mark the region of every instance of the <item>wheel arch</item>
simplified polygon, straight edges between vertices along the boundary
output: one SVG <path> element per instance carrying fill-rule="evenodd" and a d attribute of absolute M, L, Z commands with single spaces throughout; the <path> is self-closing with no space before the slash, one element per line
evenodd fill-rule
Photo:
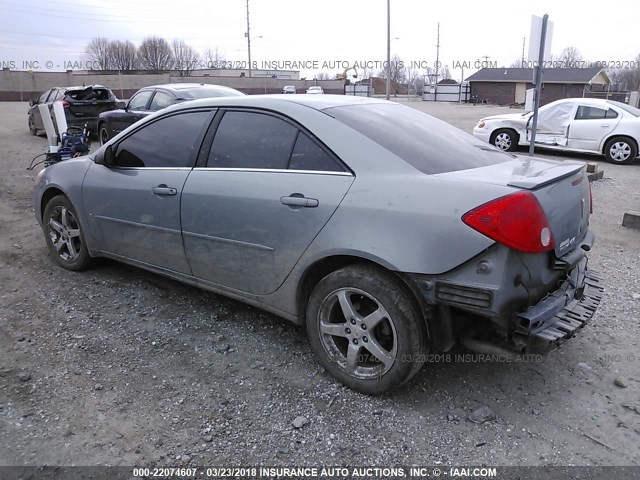
<path fill-rule="evenodd" d="M 321 280 L 331 273 L 345 267 L 356 264 L 363 264 L 372 266 L 393 275 L 399 280 L 406 292 L 414 300 L 414 306 L 426 328 L 427 338 L 430 338 L 430 320 L 432 316 L 428 313 L 430 309 L 414 282 L 406 275 L 390 268 L 384 261 L 351 254 L 339 254 L 322 258 L 309 265 L 302 275 L 298 284 L 296 299 L 298 317 L 304 325 L 305 321 L 307 303 L 314 288 Z"/>
<path fill-rule="evenodd" d="M 39 214 L 41 221 L 44 217 L 44 212 L 48 203 L 55 197 L 59 195 L 63 195 L 68 198 L 70 197 L 62 190 L 56 186 L 49 186 L 43 193 L 41 197 Z"/>

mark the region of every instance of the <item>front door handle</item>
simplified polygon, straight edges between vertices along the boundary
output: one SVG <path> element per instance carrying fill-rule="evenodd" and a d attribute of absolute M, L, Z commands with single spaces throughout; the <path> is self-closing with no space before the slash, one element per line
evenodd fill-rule
<path fill-rule="evenodd" d="M 165 184 L 161 184 L 156 187 L 151 188 L 152 191 L 155 195 L 172 196 L 177 194 L 177 189 L 173 188 L 174 187 L 169 187 Z"/>
<path fill-rule="evenodd" d="M 609 127 L 609 124 L 602 124 L 601 127 Z"/>
<path fill-rule="evenodd" d="M 318 207 L 319 203 L 317 199 L 309 198 L 305 197 L 303 194 L 297 193 L 293 193 L 289 196 L 284 196 L 280 198 L 280 202 L 284 205 L 292 207 L 300 207 L 313 208 Z"/>

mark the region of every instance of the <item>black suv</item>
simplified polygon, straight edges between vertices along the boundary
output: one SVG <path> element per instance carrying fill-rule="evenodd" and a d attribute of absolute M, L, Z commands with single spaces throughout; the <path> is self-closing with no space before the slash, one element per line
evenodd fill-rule
<path fill-rule="evenodd" d="M 98 122 L 99 136 L 101 145 L 134 123 L 150 114 L 174 104 L 197 99 L 215 97 L 242 96 L 246 94 L 229 87 L 207 84 L 185 83 L 177 83 L 145 87 L 137 91 L 128 102 L 119 102 L 116 110 L 103 113 L 99 116 Z"/>
<path fill-rule="evenodd" d="M 89 86 L 67 87 L 54 87 L 29 101 L 30 108 L 28 114 L 28 124 L 30 132 L 34 135 L 44 132 L 44 126 L 38 105 L 45 103 L 48 107 L 55 127 L 56 125 L 52 110 L 53 102 L 61 101 L 64 109 L 67 125 L 82 127 L 87 123 L 91 133 L 97 133 L 97 121 L 100 113 L 115 109 L 118 100 L 110 89 L 101 85 L 93 85 Z"/>

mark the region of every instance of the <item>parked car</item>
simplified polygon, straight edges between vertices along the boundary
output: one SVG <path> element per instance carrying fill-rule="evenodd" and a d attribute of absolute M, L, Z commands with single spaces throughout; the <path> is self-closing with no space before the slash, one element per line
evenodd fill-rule
<path fill-rule="evenodd" d="M 101 145 L 137 121 L 155 112 L 174 104 L 195 99 L 216 97 L 237 96 L 244 96 L 244 93 L 232 88 L 218 85 L 190 83 L 179 83 L 145 87 L 139 90 L 126 102 L 120 102 L 117 109 L 101 114 L 98 120 L 99 137 Z"/>
<path fill-rule="evenodd" d="M 293 85 L 288 85 L 283 87 L 282 92 L 284 94 L 296 94 L 297 92 L 296 87 Z"/>
<path fill-rule="evenodd" d="M 61 101 L 64 109 L 67 125 L 81 127 L 88 123 L 89 130 L 93 133 L 97 133 L 97 120 L 100 113 L 112 110 L 116 107 L 117 98 L 109 88 L 101 85 L 92 85 L 90 86 L 66 87 L 57 87 L 51 88 L 29 102 L 30 108 L 28 112 L 28 126 L 31 134 L 36 135 L 44 132 L 44 127 L 38 105 L 45 104 L 49 107 L 55 127 L 57 127 L 52 111 L 52 106 L 55 101 Z"/>
<path fill-rule="evenodd" d="M 312 96 L 279 96 L 209 98 L 174 106 L 147 117 L 88 156 L 62 161 L 40 172 L 34 190 L 34 210 L 53 260 L 71 271 L 88 268 L 93 257 L 108 257 L 246 302 L 307 327 L 311 347 L 326 370 L 347 386 L 368 394 L 380 394 L 404 383 L 423 367 L 429 352 L 447 351 L 458 341 L 475 351 L 506 354 L 546 352 L 577 333 L 593 316 L 603 294 L 599 279 L 587 268 L 587 254 L 595 239 L 589 230 L 590 186 L 583 163 L 532 159 L 526 171 L 520 158 L 491 147 L 456 128 L 409 107 L 378 99 L 332 95 Z"/>
<path fill-rule="evenodd" d="M 308 86 L 306 93 L 309 94 L 324 94 L 324 92 L 322 88 L 322 86 L 310 86 L 309 88 Z"/>
<path fill-rule="evenodd" d="M 542 147 L 567 151 L 603 154 L 610 163 L 631 164 L 638 155 L 638 146 L 640 142 L 640 109 L 616 101 L 585 98 L 572 98 L 555 101 L 540 108 L 535 143 Z M 472 132 L 475 136 L 505 151 L 513 151 L 519 146 L 530 145 L 533 112 L 521 114 L 505 114 L 482 118 Z"/>

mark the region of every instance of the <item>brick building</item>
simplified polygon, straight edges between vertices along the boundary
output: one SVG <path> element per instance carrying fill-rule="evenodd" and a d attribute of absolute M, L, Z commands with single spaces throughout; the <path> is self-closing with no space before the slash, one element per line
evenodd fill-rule
<path fill-rule="evenodd" d="M 471 84 L 471 98 L 481 102 L 505 105 L 510 104 L 524 104 L 526 90 L 534 87 L 533 82 L 534 69 L 528 68 L 483 68 L 466 79 Z M 554 69 L 544 69 L 541 99 L 541 105 L 563 98 L 584 97 L 585 93 L 598 92 L 607 92 L 611 81 L 602 68 L 556 68 Z"/>

